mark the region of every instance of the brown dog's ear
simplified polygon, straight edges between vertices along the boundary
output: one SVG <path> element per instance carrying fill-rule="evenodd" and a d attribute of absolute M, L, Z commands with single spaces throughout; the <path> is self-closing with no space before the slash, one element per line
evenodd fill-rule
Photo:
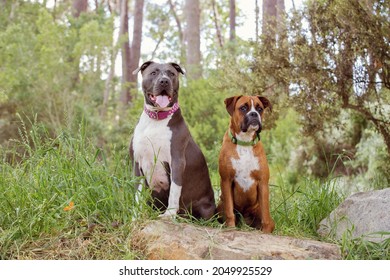
<path fill-rule="evenodd" d="M 271 113 L 272 111 L 272 105 L 270 101 L 265 97 L 261 96 L 257 96 L 260 100 L 264 106 L 264 110 L 265 108 L 269 108 Z"/>
<path fill-rule="evenodd" d="M 132 72 L 133 76 L 134 75 L 138 74 L 139 71 L 141 71 L 141 73 L 151 64 L 155 62 L 151 61 L 148 61 L 146 62 L 145 62 L 139 67 Z"/>
<path fill-rule="evenodd" d="M 171 62 L 172 63 L 168 63 L 170 64 L 180 73 L 184 75 L 185 75 L 185 72 L 179 64 Z"/>
<path fill-rule="evenodd" d="M 224 102 L 226 106 L 226 109 L 230 116 L 232 116 L 234 111 L 235 105 L 237 101 L 241 96 L 242 98 L 242 95 L 238 96 L 235 96 L 228 98 L 225 99 Z"/>

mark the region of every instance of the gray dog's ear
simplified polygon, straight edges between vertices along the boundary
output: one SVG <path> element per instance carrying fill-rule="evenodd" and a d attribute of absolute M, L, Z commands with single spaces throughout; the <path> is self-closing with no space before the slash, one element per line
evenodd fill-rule
<path fill-rule="evenodd" d="M 146 62 L 145 62 L 139 67 L 132 72 L 133 76 L 134 75 L 138 74 L 139 71 L 141 71 L 141 73 L 150 65 L 155 62 L 152 61 L 148 61 Z"/>
<path fill-rule="evenodd" d="M 181 74 L 185 75 L 185 72 L 179 64 L 171 62 L 172 63 L 168 63 L 171 64 L 179 73 L 183 73 Z"/>
<path fill-rule="evenodd" d="M 235 105 L 238 100 L 238 99 L 242 97 L 242 95 L 238 95 L 240 96 L 235 96 L 228 98 L 225 99 L 224 102 L 226 106 L 226 109 L 230 116 L 232 116 L 234 111 Z"/>

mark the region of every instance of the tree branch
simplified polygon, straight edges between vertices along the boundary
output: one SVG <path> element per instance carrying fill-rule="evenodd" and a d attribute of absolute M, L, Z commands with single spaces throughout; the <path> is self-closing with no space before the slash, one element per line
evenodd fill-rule
<path fill-rule="evenodd" d="M 221 32 L 221 31 L 218 20 L 218 13 L 217 13 L 215 0 L 213 0 L 212 3 L 213 14 L 214 18 L 214 22 L 216 30 L 218 41 L 220 47 L 223 48 L 224 42 L 223 43 L 223 38 Z"/>
<path fill-rule="evenodd" d="M 171 11 L 176 22 L 177 27 L 178 29 L 180 44 L 181 44 L 180 51 L 180 63 L 183 64 L 183 60 L 185 57 L 185 47 L 183 28 L 182 30 L 181 22 L 176 12 L 175 7 L 172 1 L 173 0 L 168 0 L 168 3 L 170 7 L 170 11 Z"/>

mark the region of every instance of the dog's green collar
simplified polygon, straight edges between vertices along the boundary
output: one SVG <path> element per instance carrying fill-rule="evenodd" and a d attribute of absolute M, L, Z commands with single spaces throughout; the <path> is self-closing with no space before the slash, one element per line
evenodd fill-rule
<path fill-rule="evenodd" d="M 253 146 L 257 144 L 260 140 L 260 136 L 257 132 L 256 138 L 254 140 L 250 141 L 242 141 L 233 136 L 232 132 L 229 129 L 229 137 L 230 137 L 233 144 L 235 144 L 243 146 Z"/>

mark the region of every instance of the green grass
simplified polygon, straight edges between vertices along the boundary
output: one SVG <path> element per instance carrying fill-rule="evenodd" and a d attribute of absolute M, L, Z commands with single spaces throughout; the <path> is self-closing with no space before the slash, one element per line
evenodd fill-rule
<path fill-rule="evenodd" d="M 0 165 L 0 234 L 0 259 L 141 259 L 145 256 L 130 242 L 132 234 L 142 227 L 141 221 L 157 218 L 158 214 L 147 205 L 148 192 L 144 191 L 139 204 L 135 202 L 135 187 L 140 181 L 132 175 L 126 147 L 122 150 L 112 149 L 110 154 L 92 144 L 85 136 L 86 128 L 81 124 L 77 134 L 73 135 L 65 129 L 55 138 L 51 137 L 42 126 L 34 125 L 29 130 L 22 126 L 20 133 L 20 141 L 16 143 L 14 151 L 2 151 Z M 345 197 L 337 191 L 337 179 L 319 180 L 304 178 L 294 185 L 284 183 L 282 175 L 278 175 L 271 186 L 271 211 L 276 224 L 275 234 L 323 240 L 316 234 L 317 224 L 330 213 Z M 325 240 L 340 244 L 345 259 L 389 259 L 389 240 L 379 244 L 352 239 L 347 236 L 340 242 Z M 216 220 L 206 221 L 177 218 L 178 222 L 193 223 L 202 226 L 223 227 Z M 213 185 L 218 189 L 218 175 L 212 170 Z M 75 205 L 68 211 L 64 210 L 71 202 Z M 240 230 L 252 230 L 242 224 Z"/>
<path fill-rule="evenodd" d="M 305 178 L 295 185 L 285 185 L 281 175 L 279 180 L 280 184 L 271 185 L 271 205 L 274 218 L 278 223 L 277 233 L 298 236 L 304 236 L 318 238 L 317 233 L 317 226 L 321 220 L 328 216 L 332 210 L 333 210 L 343 201 L 344 197 L 337 189 L 337 179 L 332 179 L 322 180 Z"/>
<path fill-rule="evenodd" d="M 143 211 L 138 211 L 140 207 L 135 201 L 134 194 L 137 181 L 131 174 L 128 157 L 121 153 L 113 154 L 109 159 L 102 150 L 91 145 L 83 136 L 84 127 L 80 127 L 80 133 L 75 138 L 65 131 L 53 140 L 42 127 L 33 126 L 30 132 L 22 131 L 18 151 L 22 150 L 24 154 L 11 153 L 11 158 L 21 158 L 21 160 L 11 164 L 3 160 L 0 166 L 0 242 L 0 259 L 33 258 L 103 258 L 107 259 L 124 258 L 132 254 L 125 245 L 128 234 L 132 229 L 131 222 L 134 216 L 151 215 L 147 205 L 142 205 Z M 71 252 L 66 256 L 61 253 L 58 257 L 54 252 L 61 247 L 70 251 L 78 249 L 81 243 L 87 245 L 86 241 L 91 241 L 86 251 L 77 256 Z M 75 206 L 69 211 L 63 210 L 71 201 Z M 38 246 L 38 256 L 31 250 Z M 114 242 L 116 246 L 106 246 L 106 243 Z M 45 250 L 50 253 L 47 257 L 43 254 Z"/>
<path fill-rule="evenodd" d="M 368 260 L 390 260 L 390 238 L 385 239 L 381 242 L 374 242 L 368 241 L 362 238 L 352 238 L 348 231 L 343 237 L 339 244 L 343 255 L 344 259 L 353 260 L 365 259 Z M 390 236 L 390 233 L 386 233 L 386 236 Z"/>

